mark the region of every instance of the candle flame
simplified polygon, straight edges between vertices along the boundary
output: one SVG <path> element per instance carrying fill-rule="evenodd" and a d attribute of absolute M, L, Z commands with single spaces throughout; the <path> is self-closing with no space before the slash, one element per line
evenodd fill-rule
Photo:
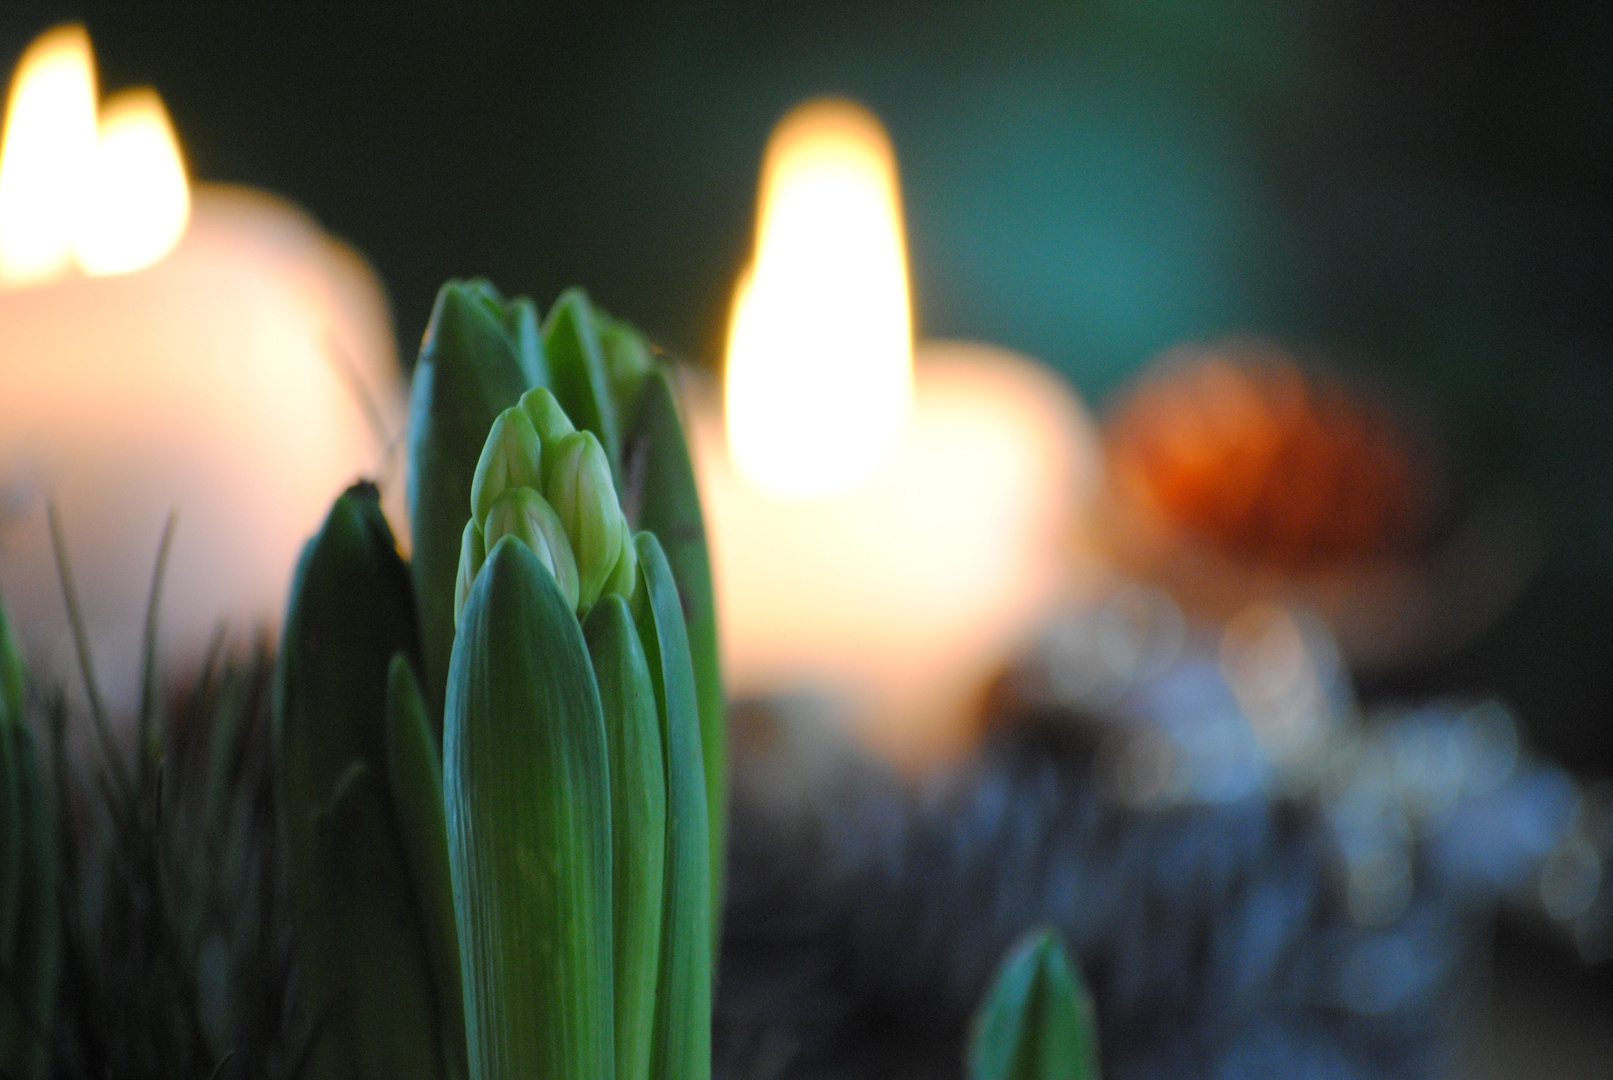
<path fill-rule="evenodd" d="M 730 328 L 725 383 L 727 436 L 734 461 L 752 483 L 778 495 L 813 496 L 847 490 L 867 478 L 889 455 L 910 414 L 912 397 L 912 332 L 900 196 L 894 152 L 880 121 L 862 107 L 841 99 L 823 99 L 796 107 L 776 127 L 764 156 L 755 254 L 737 290 Z"/>
<path fill-rule="evenodd" d="M 0 153 L 0 283 L 15 285 L 43 282 L 62 276 L 74 264 L 89 275 L 123 274 L 157 262 L 179 242 L 189 216 L 189 191 L 183 162 L 169 118 L 156 92 L 146 88 L 113 95 L 98 115 L 96 76 L 90 40 L 82 25 L 67 25 L 45 32 L 24 52 L 13 78 Z"/>
<path fill-rule="evenodd" d="M 75 239 L 75 254 L 82 269 L 91 276 L 131 272 L 158 261 L 180 242 L 189 214 L 189 189 L 180 152 L 166 109 L 154 89 L 141 88 L 114 95 L 102 110 L 97 147 L 83 214 Z"/>
<path fill-rule="evenodd" d="M 0 156 L 0 280 L 18 284 L 53 279 L 71 264 L 74 225 L 97 142 L 95 67 L 88 36 L 82 26 L 70 25 L 49 30 L 33 42 L 23 54 L 12 83 Z"/>

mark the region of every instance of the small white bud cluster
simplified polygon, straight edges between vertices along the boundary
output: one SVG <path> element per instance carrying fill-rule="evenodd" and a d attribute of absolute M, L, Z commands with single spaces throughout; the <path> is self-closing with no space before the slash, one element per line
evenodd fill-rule
<path fill-rule="evenodd" d="M 637 586 L 637 553 L 613 484 L 607 455 L 592 431 L 577 431 L 548 389 L 536 387 L 495 419 L 475 470 L 471 493 L 471 517 L 464 530 L 456 591 L 456 625 L 471 587 L 488 553 L 505 535 L 514 536 L 531 548 L 553 575 L 565 599 L 582 616 L 604 593 L 615 593 L 632 602 Z"/>

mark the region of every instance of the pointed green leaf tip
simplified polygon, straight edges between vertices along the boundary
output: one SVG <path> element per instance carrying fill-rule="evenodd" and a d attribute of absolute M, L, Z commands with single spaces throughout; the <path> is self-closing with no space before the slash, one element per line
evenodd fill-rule
<path fill-rule="evenodd" d="M 319 533 L 304 551 L 294 584 L 275 681 L 274 745 L 277 803 L 291 906 L 310 1011 L 321 1023 L 309 1075 L 336 1080 L 428 1080 L 453 1075 L 452 1008 L 441 1007 L 451 990 L 438 988 L 434 960 L 449 944 L 427 939 L 448 929 L 422 909 L 393 795 L 412 802 L 421 796 L 393 792 L 389 781 L 387 704 L 389 672 L 395 654 L 419 657 L 409 578 L 371 485 L 357 485 L 337 500 Z"/>
<path fill-rule="evenodd" d="M 450 859 L 462 965 L 471 1080 L 522 1080 L 533 1077 L 610 1079 L 614 1074 L 611 829 L 608 752 L 601 702 L 581 630 L 570 603 L 530 548 L 509 537 L 494 545 L 468 599 L 451 660 L 446 707 L 444 777 Z"/>
<path fill-rule="evenodd" d="M 1071 967 L 1056 932 L 1044 929 L 1031 932 L 1016 945 L 1004 962 L 974 1019 L 968 1055 L 969 1080 L 1095 1080 L 1099 1077 L 1095 1022 L 1090 998 L 1076 971 Z"/>
<path fill-rule="evenodd" d="M 535 303 L 529 297 L 516 297 L 504 302 L 502 314 L 504 327 L 514 347 L 528 385 L 543 385 L 548 383 L 547 365 L 543 349 L 541 322 Z M 487 289 L 494 288 L 488 283 Z"/>
<path fill-rule="evenodd" d="M 544 349 L 549 362 L 550 386 L 561 407 L 577 426 L 594 432 L 601 442 L 615 475 L 620 474 L 621 452 L 620 429 L 600 339 L 598 321 L 587 293 L 574 287 L 562 293 L 550 310 L 544 326 Z"/>
<path fill-rule="evenodd" d="M 536 314 L 528 300 L 505 301 L 486 281 L 450 281 L 440 289 L 421 347 L 413 378 L 409 430 L 408 502 L 412 526 L 413 556 L 410 568 L 419 607 L 423 658 L 422 680 L 428 700 L 440 701 L 453 638 L 455 586 L 464 525 L 470 509 L 473 480 L 481 451 L 496 417 L 546 374 Z"/>

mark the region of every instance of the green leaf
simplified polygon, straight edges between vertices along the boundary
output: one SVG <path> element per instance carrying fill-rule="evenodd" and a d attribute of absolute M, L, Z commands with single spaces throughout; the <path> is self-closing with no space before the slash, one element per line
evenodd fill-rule
<path fill-rule="evenodd" d="M 601 698 L 610 758 L 615 984 L 616 1080 L 648 1080 L 660 956 L 667 812 L 665 770 L 659 716 L 648 663 L 626 601 L 616 594 L 601 597 L 583 625 Z"/>
<path fill-rule="evenodd" d="M 701 758 L 700 725 L 687 635 L 677 589 L 664 551 L 653 533 L 641 533 L 636 537 L 642 589 L 636 619 L 654 687 L 666 756 L 667 835 L 663 933 L 655 1031 L 650 1074 L 656 1080 L 709 1080 L 711 1065 L 711 1010 L 713 947 L 706 784 Z"/>
<path fill-rule="evenodd" d="M 548 361 L 550 386 L 556 399 L 576 426 L 593 432 L 606 451 L 614 476 L 621 477 L 621 443 L 616 412 L 612 399 L 593 309 L 585 291 L 573 288 L 561 294 L 547 316 L 544 332 L 545 353 Z"/>
<path fill-rule="evenodd" d="M 717 626 L 710 564 L 699 494 L 674 393 L 666 371 L 658 368 L 643 379 L 627 453 L 642 475 L 635 497 L 625 502 L 637 505 L 635 527 L 655 533 L 663 546 L 682 604 L 694 671 L 709 814 L 711 881 L 714 926 L 720 924 L 727 827 L 727 760 L 725 699 L 719 660 Z"/>
<path fill-rule="evenodd" d="M 4 607 L 0 604 L 0 717 L 15 723 L 23 722 L 24 697 L 26 677 L 21 650 L 12 633 Z"/>
<path fill-rule="evenodd" d="M 329 1019 L 320 1034 L 320 1043 L 340 1045 L 341 1058 L 326 1058 L 324 1075 L 342 1080 L 379 1080 L 386 1077 L 431 1079 L 450 1075 L 443 1056 L 439 1006 L 427 950 L 423 947 L 409 874 L 398 847 L 384 773 L 377 773 L 363 758 L 354 758 L 332 789 L 328 802 L 308 815 L 311 837 L 312 897 L 325 910 L 315 939 L 321 954 L 315 959 L 304 937 L 307 920 L 297 921 L 302 969 L 307 974 L 311 1000 L 317 985 L 331 990 L 315 1008 L 315 1016 Z"/>
<path fill-rule="evenodd" d="M 58 902 L 58 829 L 53 805 L 41 781 L 32 737 L 23 730 L 19 748 L 24 805 L 28 807 L 28 853 L 25 860 L 24 899 L 14 971 L 24 995 L 23 1005 L 32 1022 L 27 1037 L 28 1046 L 18 1058 L 12 1075 L 20 1080 L 50 1076 L 50 1035 L 58 982 L 61 948 L 61 923 Z"/>
<path fill-rule="evenodd" d="M 596 307 L 595 315 L 607 379 L 619 416 L 627 415 L 629 406 L 638 399 L 642 379 L 655 367 L 651 351 L 643 337 L 630 323 L 611 317 Z"/>
<path fill-rule="evenodd" d="M 57 893 L 58 877 L 55 811 L 41 783 L 32 737 L 21 714 L 9 710 L 20 705 L 20 697 L 0 707 L 0 740 L 6 762 L 6 842 L 13 847 L 6 853 L 6 878 L 1 882 L 9 911 L 7 932 L 0 950 L 4 979 L 0 984 L 0 1069 L 16 1080 L 42 1080 L 50 1074 L 53 1019 L 59 973 L 61 930 Z M 16 657 L 0 612 L 0 654 L 1 665 Z"/>
<path fill-rule="evenodd" d="M 513 297 L 505 303 L 503 309 L 504 326 L 515 347 L 527 386 L 548 385 L 548 372 L 544 353 L 540 318 L 535 304 L 529 297 Z"/>
<path fill-rule="evenodd" d="M 311 1075 L 342 1080 L 442 1077 L 441 1036 L 431 963 L 415 901 L 413 880 L 387 788 L 387 684 L 392 656 L 401 652 L 416 662 L 419 656 L 409 578 L 371 485 L 358 485 L 337 499 L 319 534 L 305 548 L 294 583 L 275 680 L 274 732 L 275 774 L 288 889 L 310 1011 L 321 1027 Z"/>
<path fill-rule="evenodd" d="M 427 706 L 407 656 L 400 651 L 392 656 L 387 685 L 387 773 L 395 817 L 412 877 L 433 983 L 448 1075 L 459 1078 L 467 1075 L 461 977 L 443 798 L 441 762 Z"/>
<path fill-rule="evenodd" d="M 1095 1022 L 1090 997 L 1053 930 L 1034 930 L 1019 942 L 1004 961 L 974 1019 L 968 1055 L 969 1080 L 1095 1080 L 1099 1076 Z"/>
<path fill-rule="evenodd" d="M 0 960 L 10 960 L 16 938 L 26 844 L 26 827 L 20 752 L 26 720 L 23 710 L 25 678 L 20 649 L 12 635 L 4 609 L 0 606 Z"/>
<path fill-rule="evenodd" d="M 449 670 L 444 750 L 444 781 L 450 858 L 460 941 L 471 1080 L 612 1079 L 614 1055 L 611 907 L 611 815 L 606 736 L 599 695 L 580 626 L 551 574 L 526 545 L 510 537 L 495 544 L 467 599 Z"/>
<path fill-rule="evenodd" d="M 408 501 L 412 526 L 412 574 L 419 611 L 424 662 L 422 674 L 428 700 L 440 703 L 454 634 L 454 591 L 464 525 L 471 512 L 471 489 L 476 467 L 495 417 L 515 402 L 541 373 L 534 367 L 532 345 L 518 346 L 506 324 L 507 313 L 500 296 L 485 282 L 449 281 L 438 294 L 413 377 L 409 431 Z M 516 325 L 525 317 L 517 311 Z"/>

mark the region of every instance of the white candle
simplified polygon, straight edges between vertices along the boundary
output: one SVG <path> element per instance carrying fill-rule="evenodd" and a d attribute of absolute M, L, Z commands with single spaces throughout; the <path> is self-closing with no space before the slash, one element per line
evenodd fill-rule
<path fill-rule="evenodd" d="M 73 671 L 73 657 L 45 517 L 47 499 L 59 508 L 103 686 L 114 706 L 128 706 L 136 688 L 144 603 L 163 523 L 171 509 L 179 514 L 161 618 L 166 652 L 180 662 L 198 656 L 221 619 L 240 633 L 278 622 L 299 548 L 345 484 L 389 469 L 388 444 L 402 427 L 403 406 L 386 303 L 375 277 L 359 257 L 282 200 L 246 189 L 205 185 L 185 195 L 178 226 L 165 241 L 158 218 L 173 213 L 173 190 L 158 183 L 164 167 L 149 138 L 130 133 L 129 112 L 107 107 L 98 132 L 104 168 L 84 179 L 78 214 L 57 211 L 62 241 L 53 260 L 37 237 L 0 292 L 0 589 L 36 661 L 59 676 Z M 34 217 L 6 202 L 7 174 L 24 173 L 9 142 L 0 166 L 0 225 Z M 106 186 L 108 175 L 150 180 L 147 192 Z M 131 256 L 143 243 L 157 258 L 141 268 Z M 15 127 L 20 71 L 9 128 Z M 8 250 L 0 230 L 0 265 Z"/>
<path fill-rule="evenodd" d="M 848 102 L 805 105 L 782 122 L 765 159 L 756 261 L 740 286 L 730 341 L 726 425 L 710 392 L 694 391 L 691 424 L 714 561 L 725 674 L 734 695 L 813 689 L 838 700 L 859 739 L 901 768 L 915 772 L 955 758 L 969 745 L 980 692 L 1004 658 L 1091 576 L 1090 543 L 1077 533 L 1099 480 L 1097 439 L 1085 412 L 1060 380 L 1033 362 L 988 345 L 928 343 L 913 364 L 894 157 L 876 120 Z"/>
<path fill-rule="evenodd" d="M 906 771 L 920 771 L 956 758 L 970 746 L 981 692 L 994 673 L 1043 621 L 1089 589 L 1098 571 L 1082 528 L 1097 482 L 1092 425 L 1056 377 L 1027 359 L 987 345 L 934 341 L 919 348 L 913 421 L 872 477 L 845 492 L 810 499 L 762 491 L 734 468 L 714 401 L 692 407 L 694 444 L 713 554 L 725 675 L 734 695 L 810 689 L 832 697 L 864 744 Z"/>

